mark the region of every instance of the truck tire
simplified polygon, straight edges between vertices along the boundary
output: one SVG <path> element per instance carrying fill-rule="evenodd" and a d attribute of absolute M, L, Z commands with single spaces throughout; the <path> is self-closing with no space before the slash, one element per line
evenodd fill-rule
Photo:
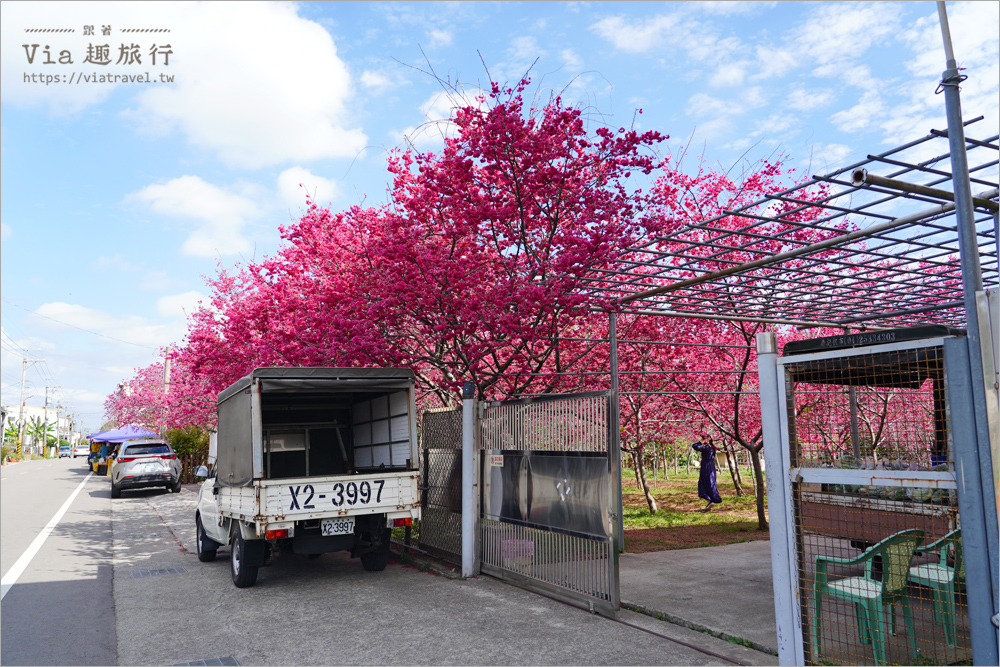
<path fill-rule="evenodd" d="M 390 552 L 390 537 L 391 533 L 390 529 L 386 528 L 381 531 L 381 544 L 376 550 L 360 555 L 360 559 L 365 570 L 375 572 L 384 570 L 387 566 Z"/>
<path fill-rule="evenodd" d="M 121 488 L 112 482 L 111 487 L 111 498 L 116 499 L 121 498 Z"/>
<path fill-rule="evenodd" d="M 200 562 L 210 562 L 215 560 L 217 556 L 218 543 L 207 537 L 199 514 L 196 518 L 196 528 L 197 536 L 196 541 L 197 555 Z"/>
<path fill-rule="evenodd" d="M 233 536 L 231 543 L 231 559 L 230 557 L 232 579 L 235 586 L 239 588 L 244 588 L 251 587 L 256 583 L 258 572 L 258 567 L 245 565 L 246 555 L 246 544 L 238 527 Z"/>

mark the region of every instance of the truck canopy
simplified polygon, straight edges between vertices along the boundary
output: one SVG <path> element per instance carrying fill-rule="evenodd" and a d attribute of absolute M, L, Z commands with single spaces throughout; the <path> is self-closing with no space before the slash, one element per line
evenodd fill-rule
<path fill-rule="evenodd" d="M 258 368 L 220 393 L 217 406 L 219 415 L 217 483 L 222 486 L 250 486 L 254 480 L 334 475 L 383 470 L 410 470 L 418 468 L 413 370 L 398 368 Z"/>

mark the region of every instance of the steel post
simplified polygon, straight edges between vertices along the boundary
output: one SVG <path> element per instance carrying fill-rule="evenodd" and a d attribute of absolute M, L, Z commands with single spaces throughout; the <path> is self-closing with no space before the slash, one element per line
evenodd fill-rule
<path fill-rule="evenodd" d="M 974 558 L 984 558 L 985 568 L 978 577 L 969 572 L 970 581 L 989 581 L 991 597 L 974 605 L 970 586 L 970 624 L 973 634 L 973 657 L 976 664 L 997 664 L 997 629 L 988 621 L 998 610 L 998 562 L 997 511 L 992 470 L 983 469 L 983 462 L 990 462 L 991 449 L 982 345 L 983 337 L 977 303 L 977 294 L 983 287 L 961 106 L 959 86 L 964 77 L 959 71 L 953 50 L 945 3 L 939 0 L 938 9 L 946 58 L 946 66 L 939 89 L 944 93 L 946 110 L 956 216 L 967 324 L 968 380 L 971 386 L 969 396 L 972 412 L 966 436 L 975 447 L 975 457 L 968 458 L 963 476 L 969 485 L 974 472 L 979 481 L 973 486 L 979 491 L 976 497 L 986 521 L 967 527 L 963 518 L 963 543 L 968 564 Z M 980 633 L 989 630 L 990 640 L 976 639 L 976 627 Z M 978 544 L 983 554 L 970 554 L 972 544 Z M 957 459 L 960 442 L 956 431 L 954 438 Z M 968 532 L 970 528 L 984 532 L 975 538 Z M 985 627 L 979 624 L 979 615 L 987 621 Z"/>
<path fill-rule="evenodd" d="M 612 463 L 612 482 L 614 486 L 613 492 L 617 502 L 617 509 L 615 537 L 615 547 L 618 552 L 624 551 L 624 533 L 622 485 L 621 449 L 618 357 L 617 334 L 617 316 L 616 312 L 610 312 L 609 318 L 610 371 L 611 379 L 611 403 L 610 418 L 611 434 L 609 455 Z"/>
<path fill-rule="evenodd" d="M 777 346 L 775 334 L 770 331 L 756 334 L 763 445 L 767 478 L 772 573 L 778 649 L 780 665 L 793 665 L 802 664 L 797 652 L 795 638 L 801 629 L 797 627 L 795 610 L 797 573 L 793 566 L 793 560 L 789 551 L 789 535 L 793 528 L 793 517 L 786 514 L 785 487 L 783 482 L 787 477 L 787 462 L 784 458 L 780 427 L 780 411 L 782 407 L 778 392 L 777 371 Z"/>
<path fill-rule="evenodd" d="M 471 382 L 464 382 L 463 387 L 462 469 L 462 577 L 474 577 L 475 567 L 474 539 L 475 519 L 474 496 L 474 461 L 475 396 L 475 385 Z"/>

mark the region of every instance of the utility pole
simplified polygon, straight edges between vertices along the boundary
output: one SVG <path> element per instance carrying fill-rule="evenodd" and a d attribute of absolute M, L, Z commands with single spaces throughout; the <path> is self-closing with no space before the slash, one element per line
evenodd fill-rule
<path fill-rule="evenodd" d="M 26 370 L 28 362 L 27 358 L 22 358 L 22 365 L 21 386 L 19 406 L 18 429 L 18 433 L 16 443 L 16 453 L 19 459 L 22 453 L 22 446 L 24 430 L 24 421 L 23 417 L 24 407 L 24 393 Z"/>
<path fill-rule="evenodd" d="M 24 437 L 24 397 L 26 370 L 29 363 L 37 363 L 39 360 L 22 357 L 22 366 L 21 385 L 19 406 L 18 427 L 18 432 L 16 446 L 16 452 L 19 459 L 22 454 L 22 445 Z"/>
<path fill-rule="evenodd" d="M 45 400 L 43 408 L 43 416 L 41 434 L 41 449 L 40 454 L 44 459 L 46 452 L 45 452 L 47 445 L 47 423 L 48 401 L 49 386 L 46 384 L 45 391 Z"/>
<path fill-rule="evenodd" d="M 163 393 L 165 394 L 169 393 L 171 378 L 171 345 L 166 347 L 163 382 Z"/>

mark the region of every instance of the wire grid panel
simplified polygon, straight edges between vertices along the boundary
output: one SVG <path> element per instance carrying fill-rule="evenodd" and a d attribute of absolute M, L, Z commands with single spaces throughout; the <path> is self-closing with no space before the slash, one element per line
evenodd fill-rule
<path fill-rule="evenodd" d="M 789 377 L 788 407 L 792 466 L 917 471 L 953 471 L 954 459 L 949 440 L 943 347 L 934 346 L 814 360 L 784 364 Z"/>
<path fill-rule="evenodd" d="M 927 136 L 747 204 L 737 200 L 714 218 L 682 217 L 661 235 L 645 238 L 611 266 L 593 273 L 585 293 L 631 304 L 636 311 L 656 314 L 840 327 L 858 322 L 882 321 L 881 327 L 933 323 L 965 326 L 957 224 L 950 189 L 950 147 L 947 133 L 933 130 Z M 984 286 L 990 288 L 998 285 L 997 243 L 995 221 L 997 208 L 998 138 L 992 127 L 968 124 L 966 144 L 974 203 L 974 224 Z M 903 183 L 904 188 L 874 184 L 867 172 Z M 912 192 L 908 185 L 923 186 L 924 193 Z"/>
<path fill-rule="evenodd" d="M 610 525 L 610 469 L 607 457 L 609 448 L 610 404 L 608 391 L 564 396 L 550 396 L 489 404 L 482 413 L 480 446 L 483 469 L 483 494 L 489 499 L 479 523 L 482 571 L 604 613 L 614 613 L 618 608 L 617 565 Z"/>
<path fill-rule="evenodd" d="M 792 486 L 795 537 L 798 551 L 798 581 L 807 664 L 952 664 L 971 659 L 961 540 L 942 346 L 935 340 L 807 355 L 785 355 L 784 361 L 790 463 L 796 480 Z"/>
<path fill-rule="evenodd" d="M 800 568 L 799 583 L 807 664 L 961 664 L 972 659 L 959 520 L 953 491 L 928 502 L 930 489 L 918 487 L 858 487 L 799 483 L 793 486 Z"/>
<path fill-rule="evenodd" d="M 419 536 L 420 548 L 432 550 L 438 555 L 452 561 L 459 561 L 461 557 L 461 497 L 462 471 L 461 467 L 462 441 L 462 409 L 428 411 L 423 414 L 421 428 L 421 446 L 424 468 L 424 489 Z"/>
<path fill-rule="evenodd" d="M 547 401 L 544 397 L 492 404 L 485 411 L 482 421 L 481 448 L 485 450 L 500 450 L 606 452 L 608 447 L 609 406 L 606 392 L 595 392 Z"/>
<path fill-rule="evenodd" d="M 484 518 L 481 522 L 482 550 L 482 562 L 487 569 L 491 566 L 572 593 L 577 593 L 587 598 L 611 604 L 613 592 L 612 553 L 613 543 L 610 539 L 604 540 L 570 535 Z"/>

